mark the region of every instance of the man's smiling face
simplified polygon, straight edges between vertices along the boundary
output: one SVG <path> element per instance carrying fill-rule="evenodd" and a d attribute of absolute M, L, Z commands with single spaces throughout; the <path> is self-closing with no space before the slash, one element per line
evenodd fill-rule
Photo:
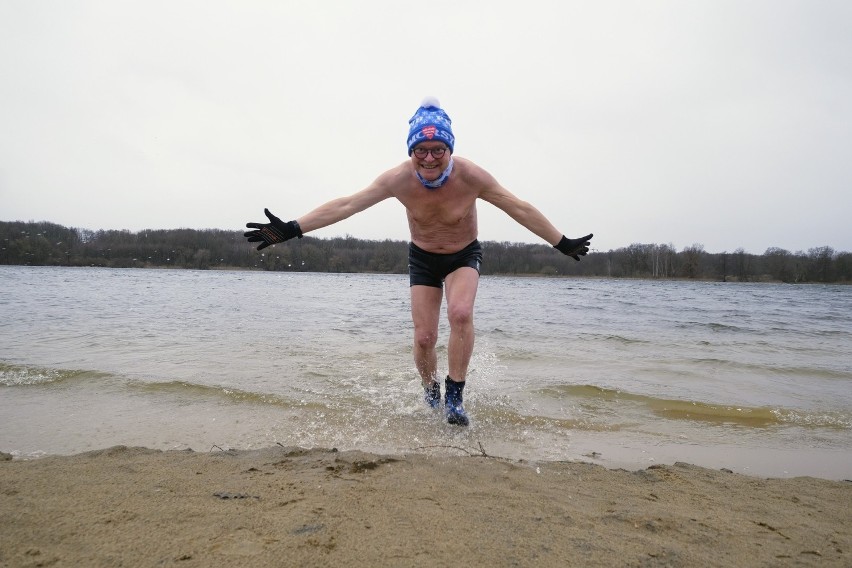
<path fill-rule="evenodd" d="M 451 154 L 447 146 L 443 142 L 437 141 L 427 141 L 419 144 L 415 147 L 411 155 L 411 159 L 415 169 L 426 181 L 433 181 L 439 178 L 448 165 L 450 160 Z M 434 154 L 438 154 L 441 156 L 436 158 Z"/>

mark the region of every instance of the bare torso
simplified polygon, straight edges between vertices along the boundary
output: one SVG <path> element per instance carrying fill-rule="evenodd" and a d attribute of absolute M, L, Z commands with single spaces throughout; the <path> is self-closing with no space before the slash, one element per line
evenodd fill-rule
<path fill-rule="evenodd" d="M 424 187 L 416 178 L 410 163 L 402 163 L 390 191 L 406 208 L 412 242 L 424 250 L 437 253 L 452 253 L 461 250 L 477 238 L 478 232 L 476 201 L 480 195 L 482 187 L 472 164 L 463 158 L 455 158 L 453 172 L 445 184 L 438 188 L 432 189 Z"/>

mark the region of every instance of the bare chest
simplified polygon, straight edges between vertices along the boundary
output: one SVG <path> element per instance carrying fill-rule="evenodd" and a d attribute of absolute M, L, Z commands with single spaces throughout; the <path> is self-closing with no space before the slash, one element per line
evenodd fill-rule
<path fill-rule="evenodd" d="M 413 221 L 424 224 L 453 225 L 472 215 L 475 210 L 476 194 L 463 184 L 450 182 L 437 189 L 427 189 L 414 179 L 414 183 L 398 196 L 399 201 L 406 207 L 409 218 Z"/>

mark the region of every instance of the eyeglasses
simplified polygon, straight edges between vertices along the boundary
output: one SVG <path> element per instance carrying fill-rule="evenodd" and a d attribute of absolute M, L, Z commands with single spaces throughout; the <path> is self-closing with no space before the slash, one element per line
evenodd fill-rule
<path fill-rule="evenodd" d="M 443 157 L 448 148 L 444 147 L 439 147 L 430 149 L 418 147 L 413 149 L 413 154 L 419 159 L 425 159 L 430 152 L 434 159 L 439 159 Z"/>

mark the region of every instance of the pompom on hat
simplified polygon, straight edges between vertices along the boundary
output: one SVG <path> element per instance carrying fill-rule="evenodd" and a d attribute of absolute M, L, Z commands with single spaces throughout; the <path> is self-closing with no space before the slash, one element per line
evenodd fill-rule
<path fill-rule="evenodd" d="M 409 121 L 409 130 L 407 142 L 409 156 L 411 155 L 415 146 L 423 141 L 442 141 L 447 145 L 452 155 L 454 148 L 454 137 L 451 126 L 451 120 L 445 111 L 441 108 L 438 99 L 434 97 L 425 97 L 420 106 Z"/>

